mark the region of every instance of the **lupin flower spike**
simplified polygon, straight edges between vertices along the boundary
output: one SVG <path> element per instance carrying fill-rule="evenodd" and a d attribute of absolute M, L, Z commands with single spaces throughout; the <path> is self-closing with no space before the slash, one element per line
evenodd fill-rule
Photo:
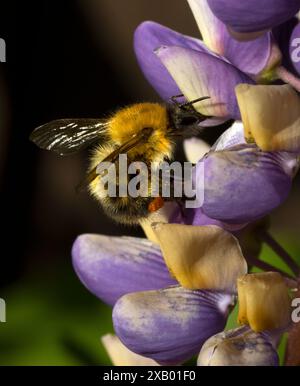
<path fill-rule="evenodd" d="M 299 284 L 294 277 L 299 275 L 299 267 L 275 240 L 263 229 L 255 234 L 255 243 L 239 243 L 254 221 L 267 215 L 286 200 L 299 165 L 300 137 L 298 126 L 300 113 L 299 97 L 291 86 L 256 84 L 261 82 L 268 83 L 280 79 L 300 91 L 300 81 L 285 69 L 287 48 L 280 42 L 282 28 L 295 21 L 289 19 L 299 10 L 300 0 L 275 0 L 277 6 L 270 7 L 271 0 L 249 2 L 214 0 L 188 0 L 204 40 L 185 36 L 153 22 L 142 23 L 135 32 L 134 44 L 137 57 L 145 76 L 164 100 L 169 102 L 172 96 L 183 94 L 182 100 L 194 100 L 207 95 L 209 99 L 193 105 L 196 110 L 208 118 L 200 125 L 213 126 L 232 119 L 238 121 L 222 135 L 212 148 L 194 139 L 185 143 L 186 158 L 194 163 L 193 182 L 202 181 L 200 188 L 204 193 L 203 206 L 193 209 L 181 208 L 174 202 L 169 203 L 141 224 L 149 240 L 129 237 L 113 237 L 98 235 L 81 235 L 75 241 L 72 252 L 74 268 L 84 285 L 101 300 L 113 306 L 113 324 L 117 336 L 105 336 L 103 342 L 115 364 L 180 364 L 198 353 L 198 365 L 278 365 L 278 356 L 271 336 L 278 336 L 290 326 L 291 302 L 288 287 L 294 290 Z M 266 242 L 285 261 L 292 272 L 288 279 L 258 258 L 262 242 Z M 243 326 L 229 331 L 224 331 L 228 316 L 238 297 L 239 321 Z M 294 345 L 289 340 L 287 358 L 288 363 L 297 361 Z M 249 274 L 247 262 L 270 272 Z"/>

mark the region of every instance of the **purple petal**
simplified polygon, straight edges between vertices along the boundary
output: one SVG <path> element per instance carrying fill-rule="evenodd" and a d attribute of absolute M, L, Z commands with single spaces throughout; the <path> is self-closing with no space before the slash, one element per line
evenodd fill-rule
<path fill-rule="evenodd" d="M 231 36 L 225 24 L 213 14 L 206 0 L 189 0 L 189 4 L 196 20 L 205 44 L 213 51 L 229 60 L 229 62 L 244 72 L 251 76 L 256 76 L 262 72 L 269 64 L 272 43 L 271 38 L 271 33 L 266 33 L 254 40 L 243 42 L 238 41 Z"/>
<path fill-rule="evenodd" d="M 187 99 L 192 100 L 204 96 L 208 96 L 211 98 L 194 105 L 197 110 L 204 115 L 232 119 L 240 119 L 240 114 L 234 90 L 237 84 L 244 83 L 253 84 L 254 82 L 248 77 L 229 63 L 214 55 L 204 52 L 197 51 L 193 49 L 174 46 L 165 46 L 156 51 L 159 58 L 166 67 Z"/>
<path fill-rule="evenodd" d="M 266 33 L 254 40 L 248 41 L 240 42 L 235 39 L 231 37 L 227 30 L 224 34 L 224 55 L 231 63 L 244 72 L 250 76 L 254 77 L 259 75 L 271 65 L 270 60 L 272 46 L 272 42 L 271 33 Z"/>
<path fill-rule="evenodd" d="M 181 94 L 181 91 L 169 73 L 157 57 L 154 52 L 159 47 L 163 45 L 176 45 L 190 48 L 201 51 L 208 51 L 204 44 L 199 40 L 183 35 L 172 30 L 157 23 L 147 21 L 138 26 L 135 32 L 134 39 L 134 46 L 136 55 L 140 66 L 144 74 L 148 81 L 163 99 L 167 101 L 173 96 Z"/>
<path fill-rule="evenodd" d="M 287 64 L 287 68 L 289 68 L 289 64 L 291 63 L 291 67 L 295 70 L 298 75 L 300 74 L 300 23 L 298 23 L 293 29 L 290 37 L 289 44 L 289 54 L 290 60 Z M 292 26 L 292 21 L 289 26 L 291 30 Z M 288 31 L 285 33 L 288 34 Z"/>
<path fill-rule="evenodd" d="M 244 132 L 244 127 L 242 122 L 238 121 L 237 121 L 221 135 L 211 149 L 211 151 L 221 151 L 238 145 L 242 145 L 246 144 L 246 142 Z"/>
<path fill-rule="evenodd" d="M 214 225 L 226 230 L 233 232 L 238 231 L 245 227 L 248 224 L 242 223 L 244 224 L 231 224 L 220 221 L 209 217 L 205 215 L 202 208 L 191 209 L 189 208 L 182 209 L 178 208 L 174 213 L 172 218 L 170 219 L 170 223 L 179 224 L 198 226 Z"/>
<path fill-rule="evenodd" d="M 145 239 L 134 238 L 130 237 L 114 237 L 99 235 L 80 235 L 74 243 L 72 250 L 73 263 L 75 271 L 84 285 L 95 295 L 108 304 L 113 305 L 119 298 L 125 294 L 138 291 L 157 289 L 166 287 L 177 283 L 170 276 L 162 257 L 159 246 Z"/>
<path fill-rule="evenodd" d="M 298 11 L 300 7 L 300 0 L 253 0 L 249 1 L 233 0 L 208 0 L 208 4 L 215 15 L 223 22 L 237 32 L 251 32 L 267 30 L 280 24 L 286 21 L 295 15 Z"/>
<path fill-rule="evenodd" d="M 260 151 L 256 146 L 241 146 L 240 149 L 215 152 L 208 154 L 204 161 L 204 198 L 203 211 L 208 216 L 226 222 L 237 224 L 250 222 L 266 215 L 285 201 L 291 188 L 291 176 L 286 172 L 289 167 L 290 160 L 286 160 L 286 153 L 268 153 Z"/>
<path fill-rule="evenodd" d="M 169 220 L 170 223 L 173 223 L 198 226 L 213 225 L 218 226 L 225 230 L 233 232 L 238 231 L 244 228 L 248 223 L 236 224 L 232 224 L 213 219 L 205 215 L 202 208 L 191 209 L 185 208 L 183 211 L 181 207 L 177 207 L 177 209 L 173 212 L 172 216 Z M 220 151 L 234 147 L 238 145 L 245 145 L 246 143 L 244 135 L 244 128 L 242 122 L 236 121 L 233 125 L 222 134 L 217 141 L 210 150 L 211 152 Z M 292 163 L 291 159 L 290 162 L 286 162 L 287 165 Z M 292 167 L 296 166 L 293 163 Z"/>
<path fill-rule="evenodd" d="M 198 352 L 207 338 L 218 332 L 222 331 L 226 323 L 228 308 L 232 301 L 232 296 L 224 294 L 205 291 L 192 291 L 179 287 L 174 287 L 163 290 L 144 292 L 126 295 L 118 301 L 113 310 L 113 320 L 116 333 L 120 339 L 130 350 L 139 354 L 153 359 L 162 364 L 175 364 L 182 363 Z"/>

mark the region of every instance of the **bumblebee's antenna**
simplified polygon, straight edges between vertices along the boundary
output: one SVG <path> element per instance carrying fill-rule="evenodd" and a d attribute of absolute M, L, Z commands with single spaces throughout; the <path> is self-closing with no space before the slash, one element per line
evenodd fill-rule
<path fill-rule="evenodd" d="M 210 99 L 210 97 L 209 96 L 206 96 L 199 98 L 189 102 L 184 103 L 179 105 L 179 107 L 185 107 L 190 106 L 198 102 L 200 102 L 204 100 Z"/>
<path fill-rule="evenodd" d="M 210 97 L 208 96 L 201 97 L 192 101 L 187 102 L 183 103 L 178 103 L 178 99 L 180 98 L 184 98 L 184 95 L 182 94 L 177 95 L 173 96 L 169 99 L 180 108 L 182 108 L 186 107 L 191 106 L 196 103 L 199 102 L 204 101 L 202 100 L 210 99 Z"/>

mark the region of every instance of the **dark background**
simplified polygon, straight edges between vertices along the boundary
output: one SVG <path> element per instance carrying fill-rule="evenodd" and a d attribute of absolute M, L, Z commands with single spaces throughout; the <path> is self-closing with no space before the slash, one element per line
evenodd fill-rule
<path fill-rule="evenodd" d="M 193 25 L 196 34 L 196 26 L 187 22 L 192 16 L 187 6 L 181 1 L 164 1 L 165 5 L 158 1 L 119 0 L 115 1 L 107 0 L 63 1 L 47 1 L 8 2 L 1 10 L 0 36 L 6 40 L 7 52 L 7 64 L 1 64 L 1 171 L 2 217 L 5 223 L 2 233 L 3 239 L 8 241 L 14 235 L 19 241 L 10 245 L 10 250 L 15 259 L 7 259 L 0 273 L 2 283 L 8 283 L 21 273 L 28 260 L 43 255 L 43 261 L 56 258 L 59 252 L 69 249 L 75 235 L 84 232 L 120 233 L 120 228 L 103 216 L 98 205 L 85 194 L 76 195 L 73 189 L 84 175 L 87 156 L 82 154 L 63 159 L 39 150 L 28 141 L 29 134 L 36 127 L 53 119 L 65 117 L 100 117 L 121 106 L 138 101 L 159 99 L 144 79 L 136 63 L 132 46 L 132 37 L 135 27 L 149 17 L 172 26 Z M 181 17 L 174 21 L 171 15 L 176 8 L 185 10 L 185 21 Z M 121 232 L 126 233 L 134 231 L 124 228 Z M 184 28 L 186 33 L 192 32 L 190 28 Z"/>
<path fill-rule="evenodd" d="M 132 44 L 133 31 L 141 21 L 151 19 L 187 34 L 198 36 L 198 31 L 187 3 L 182 0 L 51 0 L 28 1 L 8 1 L 0 7 L 0 37 L 6 40 L 8 62 L 0 64 L 0 173 L 1 195 L 1 243 L 0 296 L 7 302 L 7 324 L 0 324 L 0 364 L 87 364 L 110 363 L 99 342 L 101 335 L 111 330 L 110 311 L 84 289 L 72 270 L 70 250 L 75 237 L 82 233 L 96 233 L 142 235 L 141 230 L 118 226 L 104 216 L 98 204 L 86 194 L 77 195 L 74 188 L 84 175 L 87 163 L 87 154 L 61 158 L 38 149 L 28 140 L 29 133 L 36 127 L 53 119 L 67 117 L 100 117 L 117 108 L 138 101 L 159 101 L 158 97 L 144 79 L 135 60 Z M 296 199 L 299 191 L 297 187 L 288 204 L 274 215 L 274 229 L 292 250 L 298 250 L 299 211 Z"/>

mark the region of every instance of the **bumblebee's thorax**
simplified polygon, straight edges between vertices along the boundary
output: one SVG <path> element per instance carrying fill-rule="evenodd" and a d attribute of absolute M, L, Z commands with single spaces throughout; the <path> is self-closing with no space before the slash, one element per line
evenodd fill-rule
<path fill-rule="evenodd" d="M 143 143 L 130 150 L 129 154 L 131 158 L 141 158 L 141 156 L 151 162 L 160 162 L 165 158 L 171 158 L 174 146 L 172 141 L 168 136 L 168 129 L 170 125 L 168 113 L 166 107 L 162 105 L 154 103 L 140 103 L 120 110 L 109 121 L 108 133 L 113 143 L 120 145 L 126 142 L 132 137 L 140 133 L 143 129 L 148 128 L 152 129 L 152 132 L 148 139 Z"/>

